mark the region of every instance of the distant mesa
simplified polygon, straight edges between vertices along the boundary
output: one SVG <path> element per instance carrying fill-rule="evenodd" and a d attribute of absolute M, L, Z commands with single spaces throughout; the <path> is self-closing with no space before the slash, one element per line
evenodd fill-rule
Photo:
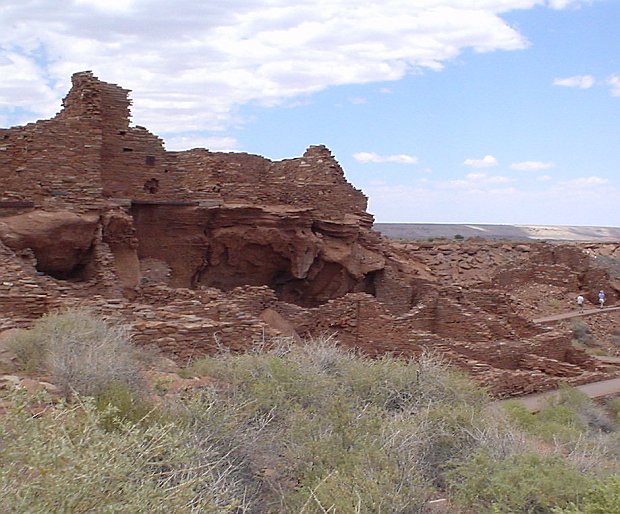
<path fill-rule="evenodd" d="M 613 242 L 620 241 L 620 227 L 528 225 L 476 224 L 411 223 L 375 223 L 374 228 L 387 237 L 394 239 L 406 239 L 445 238 L 452 239 L 456 237 L 489 239 L 490 240 L 533 240 L 566 241 L 597 242 Z"/>

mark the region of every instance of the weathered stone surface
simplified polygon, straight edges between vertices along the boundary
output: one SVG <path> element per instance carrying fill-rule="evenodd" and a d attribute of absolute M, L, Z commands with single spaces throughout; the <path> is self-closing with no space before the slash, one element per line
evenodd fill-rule
<path fill-rule="evenodd" d="M 68 211 L 56 212 L 37 211 L 3 218 L 0 219 L 0 240 L 7 246 L 17 252 L 26 249 L 32 250 L 36 259 L 36 267 L 40 271 L 59 278 L 68 278 L 84 274 L 92 257 L 92 252 L 99 221 L 99 215 L 79 215 Z"/>

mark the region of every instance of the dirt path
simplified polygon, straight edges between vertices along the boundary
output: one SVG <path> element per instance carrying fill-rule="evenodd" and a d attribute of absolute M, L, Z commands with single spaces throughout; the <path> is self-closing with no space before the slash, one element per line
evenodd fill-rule
<path fill-rule="evenodd" d="M 616 307 L 598 308 L 588 309 L 580 312 L 578 311 L 573 311 L 566 313 L 531 320 L 535 323 L 543 323 L 562 320 L 572 318 L 587 316 L 598 314 L 602 314 L 613 311 L 620 310 L 620 306 L 614 306 Z"/>
<path fill-rule="evenodd" d="M 616 395 L 620 394 L 620 378 L 612 379 L 578 386 L 575 388 L 592 398 L 597 398 Z M 500 401 L 500 404 L 510 401 L 519 401 L 525 405 L 530 412 L 536 412 L 542 409 L 551 400 L 557 398 L 560 394 L 558 390 L 529 395 Z"/>
<path fill-rule="evenodd" d="M 600 361 L 606 363 L 616 364 L 620 364 L 620 357 L 612 356 L 602 356 L 596 355 L 595 358 Z"/>

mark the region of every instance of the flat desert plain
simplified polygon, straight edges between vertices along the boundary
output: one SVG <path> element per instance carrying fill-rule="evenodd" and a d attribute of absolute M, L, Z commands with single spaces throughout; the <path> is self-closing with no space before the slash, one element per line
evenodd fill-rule
<path fill-rule="evenodd" d="M 445 238 L 452 239 L 456 236 L 461 236 L 465 238 L 476 237 L 485 239 L 567 241 L 594 242 L 620 242 L 620 227 L 571 226 L 551 225 L 512 225 L 490 224 L 454 224 L 432 223 L 375 223 L 374 228 L 385 236 L 394 239 L 409 239 L 414 240 L 434 238 Z"/>

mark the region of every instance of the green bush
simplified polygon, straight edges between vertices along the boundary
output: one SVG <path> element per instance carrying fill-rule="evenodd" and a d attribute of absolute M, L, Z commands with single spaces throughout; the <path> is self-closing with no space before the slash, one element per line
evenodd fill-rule
<path fill-rule="evenodd" d="M 32 406 L 24 399 L 15 396 L 10 399 L 13 405 L 3 416 L 0 432 L 0 494 L 3 512 L 26 512 L 36 514 L 55 512 L 140 513 L 167 512 L 245 512 L 244 490 L 238 488 L 233 472 L 234 468 L 224 454 L 196 446 L 192 432 L 182 424 L 119 425 L 118 430 L 111 432 L 102 428 L 102 414 L 90 400 L 78 401 L 72 406 L 62 405 L 51 407 L 36 416 L 31 415 Z"/>
<path fill-rule="evenodd" d="M 592 346 L 594 343 L 594 339 L 592 335 L 590 327 L 582 320 L 578 319 L 573 319 L 570 324 L 573 337 L 574 340 L 586 346 Z"/>
<path fill-rule="evenodd" d="M 140 383 L 140 376 L 139 352 L 131 342 L 128 328 L 124 326 L 108 323 L 86 310 L 70 310 L 62 313 L 46 315 L 35 322 L 31 329 L 20 331 L 13 337 L 12 346 L 24 371 L 39 371 L 50 375 L 52 381 L 61 388 L 67 397 L 74 392 L 84 395 L 97 395 L 111 382 L 121 382 L 135 389 Z"/>
<path fill-rule="evenodd" d="M 606 403 L 607 408 L 610 412 L 612 414 L 613 418 L 616 422 L 616 423 L 620 422 L 620 398 L 611 398 L 613 399 L 609 399 Z"/>
<path fill-rule="evenodd" d="M 613 475 L 604 480 L 598 481 L 586 494 L 579 507 L 572 502 L 570 506 L 563 508 L 557 508 L 553 510 L 553 514 L 620 514 L 620 475 Z"/>
<path fill-rule="evenodd" d="M 48 339 L 39 332 L 33 328 L 29 330 L 21 329 L 16 331 L 12 336 L 9 342 L 10 349 L 16 355 L 16 363 L 20 371 L 27 373 L 41 372 L 45 371 L 47 355 L 47 345 Z"/>
<path fill-rule="evenodd" d="M 150 423 L 163 420 L 166 416 L 161 410 L 157 408 L 149 401 L 140 395 L 126 384 L 118 381 L 112 381 L 102 388 L 94 399 L 95 405 L 100 414 L 100 418 L 101 426 L 107 430 L 120 429 L 128 423 L 137 424 Z"/>
<path fill-rule="evenodd" d="M 588 489 L 594 483 L 594 479 L 582 474 L 559 455 L 546 456 L 533 453 L 516 454 L 504 459 L 491 458 L 486 452 L 480 451 L 472 459 L 458 463 L 449 474 L 449 485 L 459 503 L 473 509 L 478 513 L 551 513 L 553 508 L 567 506 L 583 497 Z"/>
<path fill-rule="evenodd" d="M 569 392 L 539 418 L 513 405 L 506 413 L 489 403 L 487 394 L 433 355 L 424 354 L 410 361 L 387 356 L 369 360 L 326 339 L 297 344 L 262 345 L 249 354 L 224 353 L 196 361 L 184 372 L 189 376 L 208 376 L 210 385 L 155 409 L 137 394 L 130 381 L 107 380 L 91 401 L 76 397 L 73 406 L 47 406 L 47 411 L 32 417 L 30 407 L 14 396 L 6 425 L 0 425 L 0 495 L 9 495 L 8 512 L 297 512 L 301 513 L 350 512 L 385 512 L 406 514 L 427 511 L 428 500 L 450 490 L 463 508 L 478 512 L 542 512 L 586 504 L 587 490 L 600 484 L 588 475 L 580 476 L 578 470 L 593 469 L 610 455 L 589 442 L 591 437 L 612 438 L 618 434 L 598 429 L 597 411 L 582 398 Z M 551 438 L 547 456 L 533 455 L 529 443 L 539 446 L 539 440 L 517 429 L 511 419 L 525 430 Z"/>

